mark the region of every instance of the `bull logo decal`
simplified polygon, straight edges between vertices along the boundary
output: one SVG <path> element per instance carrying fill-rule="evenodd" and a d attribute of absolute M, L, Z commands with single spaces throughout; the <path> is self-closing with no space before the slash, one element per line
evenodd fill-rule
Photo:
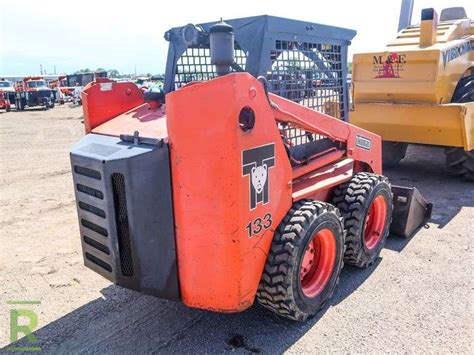
<path fill-rule="evenodd" d="M 274 147 L 274 143 L 242 151 L 242 176 L 249 176 L 249 192 L 250 210 L 255 209 L 259 203 L 266 204 L 269 202 L 269 169 L 275 165 Z"/>

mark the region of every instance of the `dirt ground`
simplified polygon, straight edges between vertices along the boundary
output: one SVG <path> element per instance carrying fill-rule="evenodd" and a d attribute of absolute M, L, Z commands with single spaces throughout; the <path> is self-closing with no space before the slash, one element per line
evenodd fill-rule
<path fill-rule="evenodd" d="M 474 185 L 456 180 L 443 171 L 443 149 L 428 147 L 410 147 L 407 158 L 398 169 L 386 172 L 393 183 L 417 187 L 435 205 L 432 220 L 410 240 L 391 237 L 374 267 L 364 270 L 345 267 L 340 283 L 329 306 L 307 323 L 299 324 L 281 319 L 256 306 L 240 314 L 219 314 L 186 308 L 182 305 L 142 295 L 117 287 L 83 266 L 68 155 L 71 145 L 82 137 L 81 109 L 63 106 L 46 111 L 0 113 L 0 353 L 10 342 L 10 310 L 18 306 L 8 305 L 7 301 L 36 300 L 42 303 L 23 307 L 33 310 L 38 314 L 37 343 L 46 353 L 215 353 L 228 351 L 243 352 L 282 353 L 336 352 L 341 353 L 421 352 L 438 353 L 474 353 L 474 280 L 473 275 Z M 14 345 L 32 346 L 24 339 Z"/>

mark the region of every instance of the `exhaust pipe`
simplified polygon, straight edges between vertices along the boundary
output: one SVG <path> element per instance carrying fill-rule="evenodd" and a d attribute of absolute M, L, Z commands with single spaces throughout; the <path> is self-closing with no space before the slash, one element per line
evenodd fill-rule
<path fill-rule="evenodd" d="M 421 14 L 420 35 L 420 47 L 427 47 L 432 45 L 437 42 L 437 36 L 438 16 L 437 12 L 432 8 L 427 8 L 422 10 Z"/>
<path fill-rule="evenodd" d="M 218 76 L 229 74 L 234 61 L 234 36 L 233 27 L 221 20 L 210 28 L 210 44 L 211 64 L 215 65 Z"/>

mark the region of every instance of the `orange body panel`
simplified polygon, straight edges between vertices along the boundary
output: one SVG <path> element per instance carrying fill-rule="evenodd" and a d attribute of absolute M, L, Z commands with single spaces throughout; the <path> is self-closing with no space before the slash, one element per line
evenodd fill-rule
<path fill-rule="evenodd" d="M 353 175 L 353 159 L 348 158 L 307 174 L 304 178 L 300 179 L 293 184 L 293 200 L 296 201 L 306 198 L 311 198 L 316 200 L 327 201 L 328 199 L 328 192 L 332 191 L 332 188 L 342 183 L 351 179 Z"/>
<path fill-rule="evenodd" d="M 250 306 L 253 302 L 275 229 L 291 205 L 291 168 L 270 108 L 260 84 L 250 74 L 226 75 L 211 81 L 189 86 L 167 95 L 167 119 L 170 145 L 179 275 L 182 300 L 187 306 L 223 311 L 240 311 Z M 274 144 L 275 165 L 268 168 L 268 177 L 271 191 L 268 204 L 260 203 L 251 211 L 249 193 L 250 175 L 242 176 L 242 151 L 267 144 Z M 238 117 L 241 109 L 247 105 L 254 110 L 256 118 L 255 126 L 250 132 L 243 132 L 239 127 Z M 272 225 L 251 238 L 245 226 L 259 218 L 263 218 L 267 213 L 271 213 Z"/>
<path fill-rule="evenodd" d="M 115 82 L 106 78 L 97 78 L 96 80 L 86 85 L 81 95 L 82 99 L 84 115 L 84 123 L 86 132 L 89 133 L 92 129 L 109 120 L 139 105 L 144 103 L 144 99 L 143 94 L 139 88 L 134 84 L 129 82 Z"/>
<path fill-rule="evenodd" d="M 163 107 L 156 109 L 151 109 L 148 103 L 144 103 L 108 121 L 97 127 L 92 129 L 93 133 L 108 135 L 118 136 L 121 134 L 133 135 L 135 131 L 139 131 L 141 136 L 163 139 L 167 140 L 167 135 L 166 118 Z"/>

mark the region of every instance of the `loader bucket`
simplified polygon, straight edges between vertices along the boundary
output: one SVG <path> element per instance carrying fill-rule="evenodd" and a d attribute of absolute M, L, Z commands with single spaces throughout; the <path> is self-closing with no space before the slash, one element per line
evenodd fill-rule
<path fill-rule="evenodd" d="M 392 184 L 393 204 L 394 204 L 392 217 L 392 221 L 390 229 L 391 234 L 407 238 L 411 237 L 418 229 L 428 221 L 431 216 L 433 204 L 426 201 L 421 194 L 415 187 L 411 188 L 393 185 Z"/>

